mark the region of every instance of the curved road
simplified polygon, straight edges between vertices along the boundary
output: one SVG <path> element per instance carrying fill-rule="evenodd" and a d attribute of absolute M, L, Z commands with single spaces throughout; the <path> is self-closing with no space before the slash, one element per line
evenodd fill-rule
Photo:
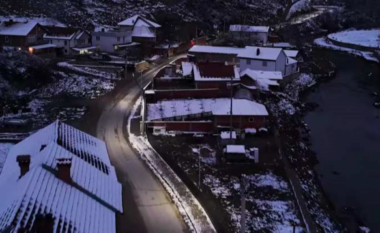
<path fill-rule="evenodd" d="M 102 113 L 97 125 L 97 137 L 105 141 L 107 145 L 111 162 L 115 167 L 118 178 L 123 186 L 123 201 L 124 213 L 117 216 L 117 231 L 120 233 L 132 232 L 141 233 L 169 233 L 186 232 L 186 226 L 176 207 L 171 201 L 160 182 L 140 158 L 140 155 L 131 148 L 124 135 L 127 119 L 136 100 L 141 94 L 140 76 L 137 81 L 131 81 L 119 95 L 125 95 L 121 100 L 107 107 Z M 157 72 L 170 62 L 179 58 L 173 57 L 142 75 L 144 85 L 148 83 L 154 76 Z"/>

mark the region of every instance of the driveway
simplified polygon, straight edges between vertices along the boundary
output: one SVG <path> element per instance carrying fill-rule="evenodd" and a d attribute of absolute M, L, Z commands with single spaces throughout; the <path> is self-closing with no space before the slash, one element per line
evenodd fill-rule
<path fill-rule="evenodd" d="M 118 178 L 123 186 L 123 199 L 124 213 L 117 216 L 117 228 L 119 233 L 131 232 L 142 233 L 146 232 L 153 233 L 167 233 L 186 232 L 187 228 L 175 205 L 171 201 L 160 182 L 141 159 L 139 154 L 131 148 L 124 135 L 127 119 L 136 100 L 142 93 L 140 86 L 140 77 L 134 77 L 138 80 L 129 82 L 119 94 L 124 97 L 116 96 L 117 101 L 109 104 L 102 113 L 96 127 L 97 127 L 96 136 L 106 142 L 111 162 L 115 167 Z M 179 57 L 174 57 L 143 74 L 142 79 L 142 84 L 146 85 L 160 69 Z"/>

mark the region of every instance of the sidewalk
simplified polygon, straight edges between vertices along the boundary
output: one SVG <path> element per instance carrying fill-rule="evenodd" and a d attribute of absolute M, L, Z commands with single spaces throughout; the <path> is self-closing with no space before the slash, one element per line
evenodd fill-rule
<path fill-rule="evenodd" d="M 162 183 L 172 200 L 178 208 L 179 211 L 192 232 L 201 233 L 217 233 L 207 214 L 201 205 L 184 183 L 180 179 L 170 167 L 152 147 L 147 139 L 141 136 L 137 136 L 131 132 L 131 128 L 135 129 L 139 128 L 139 121 L 132 121 L 133 117 L 137 115 L 136 111 L 141 101 L 137 101 L 128 120 L 127 128 L 129 137 L 129 141 L 132 145 L 140 154 L 142 158 Z"/>
<path fill-rule="evenodd" d="M 289 162 L 287 157 L 283 153 L 282 145 L 278 130 L 276 130 L 275 135 L 276 141 L 277 147 L 278 145 L 280 155 L 282 159 L 287 176 L 291 184 L 292 189 L 294 194 L 304 223 L 307 231 L 309 233 L 317 233 L 317 226 L 308 209 L 304 198 L 302 193 L 303 193 L 301 184 L 299 179 L 296 173 Z"/>

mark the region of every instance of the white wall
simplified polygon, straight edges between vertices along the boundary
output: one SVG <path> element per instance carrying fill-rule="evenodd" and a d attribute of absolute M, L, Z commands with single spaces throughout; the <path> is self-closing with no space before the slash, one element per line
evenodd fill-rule
<path fill-rule="evenodd" d="M 71 40 L 59 39 L 46 39 L 48 40 L 50 44 L 55 44 L 57 47 L 62 48 L 64 56 L 65 55 L 70 55 L 71 53 L 71 48 L 74 47 L 75 44 L 74 39 L 75 35 Z"/>
<path fill-rule="evenodd" d="M 258 60 L 252 59 L 240 58 L 240 70 L 243 71 L 246 69 L 256 70 L 269 71 L 277 71 L 282 72 L 283 75 L 286 76 L 286 65 L 287 57 L 283 51 L 282 50 L 276 61 L 272 61 Z M 250 63 L 246 61 L 250 60 Z M 265 64 L 266 62 L 266 66 L 264 66 Z"/>

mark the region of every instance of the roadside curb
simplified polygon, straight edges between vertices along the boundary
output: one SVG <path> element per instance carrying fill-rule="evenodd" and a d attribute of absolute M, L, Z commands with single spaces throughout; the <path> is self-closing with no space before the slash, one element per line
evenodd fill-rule
<path fill-rule="evenodd" d="M 127 128 L 129 141 L 134 149 L 138 151 L 142 158 L 153 172 L 157 176 L 174 203 L 177 207 L 184 220 L 192 232 L 201 233 L 216 233 L 215 228 L 206 212 L 198 201 L 187 187 L 169 166 L 154 149 L 146 138 L 132 134 L 130 130 L 131 122 L 141 102 L 141 97 L 135 104 L 128 118 Z M 177 191 L 181 188 L 181 192 Z M 162 170 L 165 170 L 166 175 Z"/>

